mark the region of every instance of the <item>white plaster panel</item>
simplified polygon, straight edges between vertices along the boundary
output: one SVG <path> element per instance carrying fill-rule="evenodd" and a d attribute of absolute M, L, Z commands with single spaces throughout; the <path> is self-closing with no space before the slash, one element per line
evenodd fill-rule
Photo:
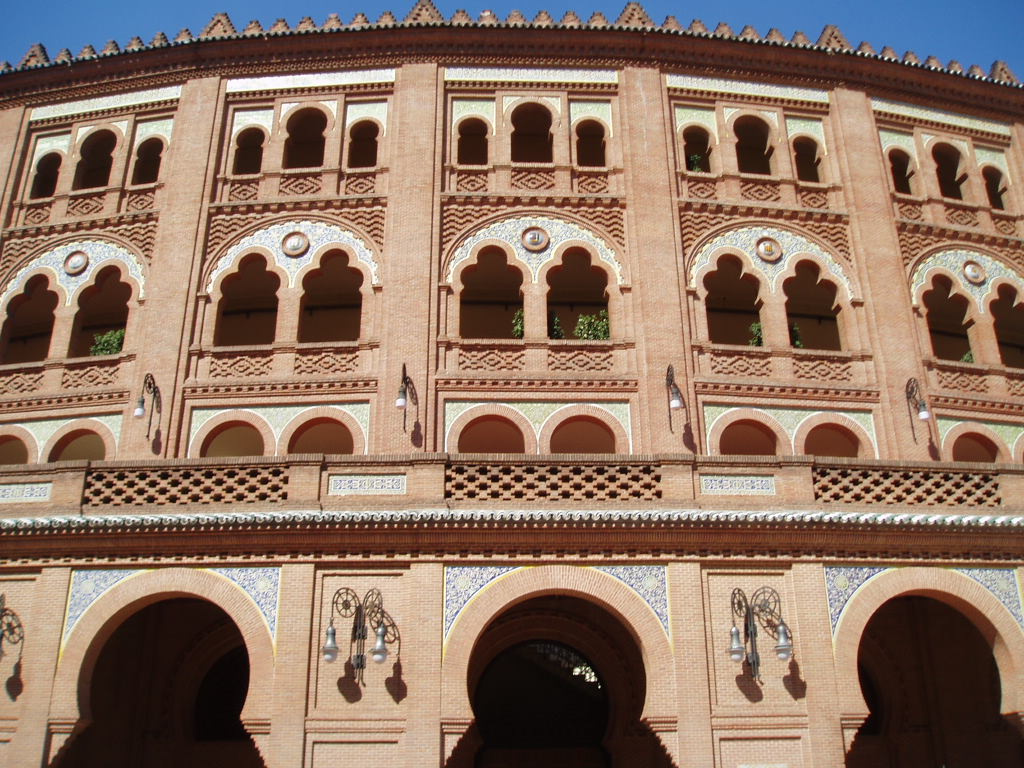
<path fill-rule="evenodd" d="M 388 104 L 386 100 L 358 102 L 346 102 L 345 122 L 346 130 L 359 120 L 366 119 L 376 120 L 381 125 L 381 136 L 385 135 L 387 127 Z"/>
<path fill-rule="evenodd" d="M 61 429 L 70 424 L 87 420 L 93 420 L 106 426 L 111 432 L 114 438 L 115 446 L 119 444 L 123 418 L 123 413 L 113 414 L 85 414 L 80 417 L 38 420 L 19 422 L 19 424 L 32 434 L 36 441 L 38 451 L 42 451 L 49 440 Z M 38 459 L 43 460 L 46 458 L 40 455 Z M 114 457 L 106 457 L 110 460 Z"/>
<path fill-rule="evenodd" d="M 777 130 L 779 126 L 778 115 L 774 111 L 764 110 L 756 110 L 755 113 L 767 121 Z M 724 116 L 727 122 L 731 121 L 734 116 L 740 112 L 750 112 L 748 110 L 732 107 L 728 107 L 723 110 Z"/>
<path fill-rule="evenodd" d="M 539 272 L 546 263 L 554 258 L 554 254 L 561 244 L 570 241 L 579 241 L 591 246 L 599 258 L 611 268 L 619 284 L 623 284 L 622 268 L 609 244 L 592 232 L 572 222 L 542 217 L 523 217 L 507 219 L 488 225 L 465 238 L 455 251 L 449 263 L 446 273 L 446 281 L 450 283 L 459 264 L 469 259 L 476 245 L 486 240 L 499 240 L 507 244 L 521 261 L 530 267 L 534 283 L 538 280 Z M 529 227 L 541 227 L 549 234 L 550 245 L 541 252 L 530 251 L 522 244 L 522 232 Z"/>
<path fill-rule="evenodd" d="M 50 152 L 57 151 L 62 152 L 67 157 L 70 152 L 71 132 L 57 135 L 39 137 L 36 141 L 32 158 L 32 163 L 33 167 L 42 156 Z"/>
<path fill-rule="evenodd" d="M 282 103 L 280 112 L 281 116 L 280 121 L 282 128 L 285 125 L 286 119 L 291 111 L 302 104 L 308 104 L 308 102 L 301 102 L 296 101 L 292 102 L 286 102 Z M 318 104 L 328 110 L 333 118 L 337 119 L 337 101 L 321 101 L 313 102 Z"/>
<path fill-rule="evenodd" d="M 237 93 L 270 90 L 283 90 L 354 85 L 395 83 L 395 68 L 370 70 L 356 70 L 327 73 L 288 75 L 230 79 L 225 87 L 227 93 Z"/>
<path fill-rule="evenodd" d="M 828 93 L 823 90 L 774 85 L 767 83 L 685 75 L 666 75 L 667 87 L 694 91 L 756 96 L 828 104 Z"/>
<path fill-rule="evenodd" d="M 1009 137 L 1011 133 L 1009 124 L 975 118 L 951 112 L 883 99 L 874 98 L 870 100 L 874 111 L 891 114 L 900 117 L 916 118 L 958 127 L 988 132 Z"/>
<path fill-rule="evenodd" d="M 270 427 L 275 439 L 275 444 L 279 440 L 284 429 L 303 414 L 319 408 L 325 408 L 342 412 L 350 416 L 362 428 L 364 448 L 368 446 L 370 412 L 369 401 L 361 402 L 341 403 L 337 402 L 294 405 L 236 408 L 197 408 L 192 410 L 191 417 L 189 443 L 189 455 L 192 455 L 196 435 L 207 422 L 214 417 L 226 413 L 251 413 L 259 417 Z"/>
<path fill-rule="evenodd" d="M 13 294 L 21 290 L 25 276 L 34 270 L 44 268 L 52 274 L 56 283 L 63 289 L 65 297 L 65 306 L 70 306 L 78 289 L 92 282 L 93 277 L 99 268 L 113 261 L 123 265 L 128 275 L 136 281 L 139 286 L 139 299 L 145 296 L 145 278 L 142 265 L 134 254 L 118 245 L 106 241 L 90 240 L 83 240 L 64 244 L 47 252 L 28 263 L 13 277 L 7 282 L 0 300 L 0 306 L 6 306 Z M 77 275 L 68 275 L 64 268 L 64 260 L 74 251 L 84 251 L 89 257 L 88 267 Z"/>
<path fill-rule="evenodd" d="M 697 124 L 702 126 L 708 130 L 710 135 L 714 136 L 717 142 L 717 131 L 718 127 L 714 109 L 676 105 L 674 109 L 675 125 L 677 131 L 685 125 L 692 124 Z"/>
<path fill-rule="evenodd" d="M 452 425 L 458 417 L 470 409 L 481 405 L 489 407 L 499 404 L 513 409 L 525 418 L 533 427 L 535 440 L 539 443 L 540 435 L 545 425 L 561 411 L 576 406 L 588 406 L 605 411 L 622 426 L 629 438 L 629 452 L 632 453 L 632 438 L 630 405 L 628 401 L 588 402 L 525 401 L 517 402 L 473 401 L 446 401 L 445 406 L 445 450 L 448 451 Z"/>
<path fill-rule="evenodd" d="M 944 417 L 938 417 L 936 421 L 940 437 L 940 442 L 945 443 L 946 437 L 953 428 L 962 424 L 971 425 L 977 425 L 985 427 L 1000 437 L 1013 454 L 1009 461 L 1016 461 L 1019 456 L 1020 443 L 1024 437 L 1024 424 L 1011 424 L 1000 422 L 973 420 L 966 421 Z"/>
<path fill-rule="evenodd" d="M 810 118 L 786 116 L 785 121 L 787 133 L 790 139 L 799 135 L 804 135 L 816 138 L 822 151 L 826 154 L 824 123 L 820 120 Z"/>
<path fill-rule="evenodd" d="M 926 146 L 937 140 L 943 143 L 949 144 L 957 148 L 962 157 L 968 157 L 970 150 L 969 144 L 965 141 L 961 139 L 950 138 L 946 137 L 939 137 L 934 134 L 926 132 L 922 134 L 922 140 Z"/>
<path fill-rule="evenodd" d="M 32 108 L 30 120 L 41 120 L 58 117 L 63 117 L 95 111 L 127 107 L 178 99 L 181 92 L 181 86 L 170 86 L 160 88 L 114 95 L 73 101 L 61 104 Z"/>
<path fill-rule="evenodd" d="M 504 96 L 502 104 L 502 110 L 507 113 L 513 106 L 522 101 L 538 101 L 547 104 L 552 110 L 555 115 L 561 117 L 561 99 L 557 97 L 547 96 Z"/>
<path fill-rule="evenodd" d="M 912 158 L 916 161 L 917 150 L 913 135 L 908 133 L 885 130 L 880 130 L 879 133 L 881 145 L 884 153 L 888 152 L 890 148 L 895 147 L 904 151 Z"/>
<path fill-rule="evenodd" d="M 493 135 L 496 124 L 496 103 L 494 99 L 452 99 L 452 121 L 454 126 L 463 118 L 473 116 L 485 119 L 490 127 Z"/>
<path fill-rule="evenodd" d="M 173 118 L 167 118 L 165 119 L 141 122 L 136 124 L 136 128 L 135 141 L 136 145 L 141 144 L 144 140 L 153 136 L 158 136 L 164 138 L 168 144 L 171 140 L 173 129 Z"/>
<path fill-rule="evenodd" d="M 294 286 L 297 275 L 310 264 L 317 253 L 327 246 L 337 246 L 354 256 L 370 270 L 373 285 L 380 285 L 379 269 L 373 254 L 362 240 L 351 232 L 336 226 L 316 221 L 301 220 L 282 222 L 250 234 L 234 245 L 218 260 L 207 281 L 206 290 L 210 292 L 221 274 L 232 267 L 237 257 L 250 249 L 261 248 L 272 253 L 276 264 L 289 275 L 289 286 Z M 284 237 L 295 232 L 300 232 L 309 239 L 309 249 L 299 257 L 292 257 L 285 254 L 282 248 Z"/>
<path fill-rule="evenodd" d="M 254 126 L 259 126 L 265 129 L 269 136 L 273 131 L 273 117 L 274 113 L 273 109 L 256 109 L 252 110 L 239 110 L 234 113 L 232 127 L 232 136 L 234 136 L 241 130 L 247 127 Z"/>
<path fill-rule="evenodd" d="M 827 268 L 831 277 L 841 282 L 850 298 L 857 298 L 854 284 L 842 266 L 827 252 L 815 243 L 790 231 L 768 227 L 739 227 L 722 233 L 702 246 L 693 257 L 689 274 L 689 286 L 696 289 L 698 274 L 710 266 L 719 253 L 725 250 L 746 254 L 748 267 L 764 278 L 773 293 L 777 291 L 780 278 L 787 270 L 789 263 L 803 254 L 815 255 Z M 757 255 L 756 245 L 759 240 L 766 237 L 774 238 L 782 248 L 783 256 L 774 262 L 765 262 Z"/>
<path fill-rule="evenodd" d="M 917 307 L 921 289 L 930 282 L 933 270 L 942 269 L 946 270 L 954 277 L 958 289 L 964 294 L 973 298 L 979 313 L 986 314 L 988 304 L 995 296 L 993 287 L 997 279 L 1004 279 L 1015 286 L 1019 295 L 1024 295 L 1024 277 L 1000 261 L 979 252 L 960 249 L 949 249 L 934 254 L 918 264 L 911 277 L 911 289 L 913 304 Z M 963 278 L 963 265 L 969 261 L 974 261 L 982 266 L 986 274 L 986 279 L 978 285 Z"/>
<path fill-rule="evenodd" d="M 476 82 L 548 82 L 571 83 L 609 83 L 614 84 L 618 82 L 618 74 L 617 70 L 595 69 L 524 68 L 475 67 L 446 67 L 444 77 L 447 82 L 467 81 Z"/>
<path fill-rule="evenodd" d="M 763 406 L 752 409 L 766 414 L 779 424 L 787 435 L 790 442 L 788 449 L 790 453 L 795 452 L 795 437 L 801 426 L 809 419 L 818 415 L 833 416 L 837 415 L 847 417 L 863 429 L 871 441 L 870 447 L 877 458 L 877 436 L 875 430 L 873 414 L 869 411 L 841 410 L 820 410 Z M 710 436 L 716 423 L 731 413 L 745 409 L 737 407 L 705 404 L 703 408 L 705 423 L 705 442 L 710 446 Z"/>
<path fill-rule="evenodd" d="M 990 165 L 1000 169 L 1005 175 L 1009 174 L 1008 166 L 1005 155 L 1003 151 L 979 147 L 975 147 L 975 153 L 976 161 L 979 166 L 985 166 Z"/>
<path fill-rule="evenodd" d="M 574 125 L 580 120 L 587 118 L 592 118 L 603 122 L 608 128 L 609 137 L 613 136 L 612 106 L 610 101 L 569 100 L 570 125 Z"/>

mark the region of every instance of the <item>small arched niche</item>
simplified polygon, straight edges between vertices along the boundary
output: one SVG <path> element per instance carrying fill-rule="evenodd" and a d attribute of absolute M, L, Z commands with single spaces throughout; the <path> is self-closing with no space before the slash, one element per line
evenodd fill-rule
<path fill-rule="evenodd" d="M 325 417 L 310 420 L 297 429 L 289 441 L 288 454 L 318 453 L 327 454 L 352 454 L 354 450 L 354 441 L 351 433 L 345 425 L 334 419 Z"/>
<path fill-rule="evenodd" d="M 768 124 L 759 118 L 747 115 L 737 119 L 733 129 L 736 136 L 736 144 L 737 166 L 740 173 L 763 175 L 772 175 L 772 156 L 773 148 L 770 142 L 771 134 Z"/>
<path fill-rule="evenodd" d="M 483 248 L 477 256 L 476 263 L 463 269 L 461 273 L 462 288 L 459 295 L 459 333 L 461 338 L 468 339 L 482 338 L 497 339 L 521 338 L 523 325 L 523 299 L 522 294 L 523 274 L 519 269 L 508 264 L 507 254 L 500 248 L 494 246 Z"/>
<path fill-rule="evenodd" d="M 108 186 L 113 163 L 113 152 L 117 143 L 117 139 L 113 131 L 101 129 L 90 133 L 81 144 L 80 157 L 73 182 L 73 190 L 78 190 L 100 188 Z"/>
<path fill-rule="evenodd" d="M 998 290 L 996 299 L 989 305 L 994 321 L 994 328 L 1003 365 L 1015 368 L 1024 368 L 1024 302 L 1015 288 L 1003 284 Z"/>
<path fill-rule="evenodd" d="M 804 448 L 804 454 L 818 457 L 838 457 L 855 458 L 861 455 L 861 443 L 857 436 L 850 430 L 839 425 L 831 424 L 821 424 L 811 429 L 806 438 Z"/>
<path fill-rule="evenodd" d="M 55 320 L 55 310 L 59 301 L 58 295 L 49 288 L 49 281 L 46 275 L 36 275 L 28 281 L 24 291 L 9 302 L 2 333 L 3 350 L 2 363 L 7 364 L 38 362 L 48 358 Z"/>
<path fill-rule="evenodd" d="M 596 120 L 583 120 L 576 125 L 576 157 L 577 165 L 581 167 L 606 167 L 606 147 L 604 126 Z"/>
<path fill-rule="evenodd" d="M 92 430 L 83 429 L 70 432 L 62 437 L 51 450 L 48 461 L 53 462 L 79 460 L 103 460 L 106 456 L 106 446 L 101 436 Z"/>
<path fill-rule="evenodd" d="M 931 345 L 936 358 L 946 360 L 973 362 L 973 355 L 968 333 L 969 323 L 967 319 L 969 303 L 966 298 L 953 292 L 952 281 L 947 277 L 941 275 L 935 277 L 932 282 L 932 288 L 924 294 L 923 299 L 926 310 L 926 320 L 930 336 Z"/>
<path fill-rule="evenodd" d="M 349 169 L 374 168 L 378 163 L 378 138 L 380 130 L 378 125 L 374 121 L 364 120 L 353 124 L 349 132 L 348 163 Z"/>
<path fill-rule="evenodd" d="M 960 171 L 961 157 L 960 152 L 949 144 L 939 143 L 933 149 L 932 154 L 936 168 L 936 173 L 940 194 L 945 198 L 957 200 L 963 200 L 962 184 L 967 180 L 967 174 Z"/>
<path fill-rule="evenodd" d="M 19 438 L 12 435 L 0 437 L 0 465 L 16 465 L 27 464 L 29 459 L 27 445 Z"/>
<path fill-rule="evenodd" d="M 983 435 L 975 433 L 965 433 L 958 436 L 952 446 L 952 460 L 956 462 L 993 463 L 999 461 L 999 449 L 993 441 Z"/>
<path fill-rule="evenodd" d="M 349 256 L 342 250 L 332 250 L 322 255 L 319 268 L 308 273 L 303 280 L 303 293 L 300 305 L 300 316 L 298 328 L 298 341 L 302 343 L 319 343 L 337 341 L 355 341 L 359 339 L 361 329 L 363 273 L 350 266 Z"/>
<path fill-rule="evenodd" d="M 719 258 L 715 271 L 707 274 L 703 281 L 706 292 L 705 302 L 709 339 L 712 343 L 759 346 L 763 345 L 763 336 L 761 332 L 760 303 L 758 297 L 760 285 L 756 277 L 750 274 L 743 275 L 743 265 L 738 257 L 726 254 Z"/>
<path fill-rule="evenodd" d="M 996 210 L 1005 210 L 1004 194 L 1006 189 L 1002 172 L 998 169 L 991 166 L 987 166 L 982 170 L 982 174 L 985 184 L 986 194 L 990 207 Z"/>
<path fill-rule="evenodd" d="M 232 173 L 236 175 L 242 175 L 257 174 L 261 172 L 264 146 L 266 138 L 264 133 L 260 128 L 251 127 L 243 130 L 236 136 Z"/>
<path fill-rule="evenodd" d="M 584 416 L 568 418 L 557 426 L 552 434 L 550 444 L 550 452 L 556 454 L 607 454 L 616 453 L 615 435 L 610 428 L 596 418 Z"/>
<path fill-rule="evenodd" d="M 913 190 L 911 180 L 914 173 L 910 157 L 905 151 L 894 149 L 888 153 L 890 172 L 894 191 L 901 194 L 912 194 Z"/>
<path fill-rule="evenodd" d="M 483 416 L 468 423 L 459 435 L 457 452 L 462 453 L 482 453 L 521 454 L 525 452 L 525 439 L 519 427 L 510 420 L 500 416 Z"/>
<path fill-rule="evenodd" d="M 552 120 L 551 114 L 545 107 L 535 103 L 527 103 L 516 107 L 511 116 L 513 128 L 511 139 L 511 161 L 518 163 L 553 163 L 553 141 L 551 132 Z"/>
<path fill-rule="evenodd" d="M 602 339 L 610 338 L 611 328 L 608 313 L 608 275 L 604 270 L 593 265 L 592 255 L 585 249 L 574 247 L 564 252 L 558 265 L 551 268 L 547 273 L 547 307 L 550 338 Z"/>
<path fill-rule="evenodd" d="M 707 173 L 711 171 L 710 159 L 711 153 L 709 132 L 703 128 L 695 126 L 690 126 L 683 131 L 683 148 L 686 170 L 692 172 Z"/>
<path fill-rule="evenodd" d="M 79 307 L 74 320 L 68 353 L 69 357 L 82 357 L 94 354 L 110 354 L 119 352 L 124 343 L 124 332 L 127 326 L 129 311 L 128 303 L 132 294 L 132 287 L 122 280 L 119 268 L 115 266 L 104 267 L 97 275 L 93 284 L 83 290 L 79 299 Z M 106 341 L 100 337 L 114 335 L 113 341 Z M 116 337 L 120 333 L 120 345 Z"/>
<path fill-rule="evenodd" d="M 461 165 L 486 165 L 488 161 L 488 126 L 484 121 L 478 118 L 468 118 L 461 121 L 458 126 L 457 155 L 457 163 Z"/>
<path fill-rule="evenodd" d="M 786 299 L 786 311 L 791 345 L 800 348 L 823 350 L 842 350 L 838 318 L 839 308 L 836 301 L 837 287 L 833 282 L 822 279 L 819 267 L 814 262 L 804 261 L 797 265 L 795 275 L 784 282 L 783 289 Z"/>
<path fill-rule="evenodd" d="M 773 431 L 767 427 L 753 420 L 740 420 L 729 425 L 723 430 L 719 439 L 719 455 L 777 455 L 777 438 Z"/>
<path fill-rule="evenodd" d="M 222 295 L 218 303 L 215 346 L 247 346 L 273 343 L 275 339 L 278 307 L 277 291 L 280 285 L 280 278 L 268 268 L 266 258 L 259 254 L 250 254 L 242 258 L 237 272 L 226 277 L 222 284 Z"/>
<path fill-rule="evenodd" d="M 132 176 L 132 185 L 152 184 L 158 181 L 164 147 L 162 140 L 156 137 L 152 137 L 143 141 L 138 147 Z"/>
<path fill-rule="evenodd" d="M 259 431 L 251 424 L 240 421 L 234 421 L 223 424 L 209 434 L 205 439 L 201 448 L 200 456 L 221 458 L 230 457 L 247 457 L 264 455 L 264 440 Z"/>
<path fill-rule="evenodd" d="M 50 197 L 54 195 L 62 162 L 60 153 L 52 152 L 42 156 L 36 164 L 30 191 L 30 199 L 37 199 Z"/>
<path fill-rule="evenodd" d="M 324 131 L 327 125 L 327 117 L 321 110 L 313 108 L 306 108 L 299 110 L 289 117 L 286 130 L 288 135 L 285 144 L 282 168 L 291 169 L 319 168 L 323 165 L 325 145 Z"/>
<path fill-rule="evenodd" d="M 793 140 L 793 149 L 797 180 L 815 183 L 821 182 L 820 166 L 821 160 L 817 142 L 807 137 L 801 137 Z"/>

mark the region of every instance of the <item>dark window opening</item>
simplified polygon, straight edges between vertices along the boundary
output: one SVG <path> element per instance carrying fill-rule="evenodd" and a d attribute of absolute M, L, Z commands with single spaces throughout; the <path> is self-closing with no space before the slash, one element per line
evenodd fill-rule
<path fill-rule="evenodd" d="M 894 191 L 901 194 L 912 194 L 911 178 L 913 174 L 910 157 L 904 152 L 898 150 L 894 150 L 889 153 L 890 170 Z"/>
<path fill-rule="evenodd" d="M 553 142 L 551 132 L 552 119 L 549 111 L 538 104 L 525 104 L 516 108 L 511 117 L 513 128 L 511 140 L 511 161 L 521 163 L 553 163 Z"/>
<path fill-rule="evenodd" d="M 89 134 L 83 142 L 73 184 L 73 190 L 91 189 L 105 187 L 109 184 L 113 161 L 112 154 L 116 144 L 116 136 L 109 130 L 99 130 Z"/>
<path fill-rule="evenodd" d="M 261 172 L 265 137 L 263 131 L 257 128 L 247 128 L 239 133 L 237 138 L 232 173 L 238 175 L 257 174 Z"/>
<path fill-rule="evenodd" d="M 708 173 L 711 169 L 710 162 L 710 137 L 706 130 L 696 127 L 689 127 L 683 132 L 685 165 L 687 171 Z"/>
<path fill-rule="evenodd" d="M 990 207 L 997 210 L 1004 210 L 1005 206 L 1003 196 L 1006 190 L 1003 180 L 1002 174 L 998 169 L 991 167 L 985 167 L 982 172 L 985 183 L 986 191 Z"/>
<path fill-rule="evenodd" d="M 55 193 L 59 172 L 62 162 L 62 157 L 57 153 L 48 153 L 39 159 L 36 166 L 29 198 L 34 199 L 52 197 Z"/>
<path fill-rule="evenodd" d="M 936 164 L 936 173 L 941 195 L 946 198 L 957 200 L 963 199 L 962 185 L 967 178 L 966 172 L 961 174 L 959 169 L 961 160 L 960 153 L 950 145 L 940 144 L 934 148 L 932 155 Z"/>
<path fill-rule="evenodd" d="M 323 164 L 325 143 L 324 132 L 327 125 L 327 116 L 318 109 L 302 109 L 289 119 L 287 125 L 288 138 L 286 138 L 282 168 L 289 169 L 320 168 Z"/>
<path fill-rule="evenodd" d="M 162 160 L 163 144 L 161 140 L 155 137 L 146 140 L 138 147 L 132 180 L 132 185 L 149 184 L 155 183 L 158 179 Z"/>
<path fill-rule="evenodd" d="M 592 120 L 581 121 L 576 130 L 577 139 L 576 144 L 577 165 L 583 167 L 604 167 L 606 163 L 605 132 L 603 127 L 599 122 Z"/>
<path fill-rule="evenodd" d="M 773 149 L 770 145 L 770 133 L 768 125 L 759 119 L 747 116 L 737 120 L 734 126 L 734 130 L 737 138 L 736 145 L 738 172 L 751 174 L 768 175 L 772 174 L 771 159 Z"/>
<path fill-rule="evenodd" d="M 816 183 L 820 181 L 820 160 L 817 143 L 810 138 L 797 138 L 793 143 L 797 180 Z"/>
<path fill-rule="evenodd" d="M 377 124 L 371 121 L 365 120 L 354 124 L 350 131 L 350 139 L 348 155 L 348 168 L 373 168 L 377 166 L 378 160 L 378 142 L 379 128 Z"/>
<path fill-rule="evenodd" d="M 461 165 L 486 165 L 488 161 L 488 126 L 484 121 L 474 118 L 464 119 L 459 125 L 458 130 L 457 163 Z"/>

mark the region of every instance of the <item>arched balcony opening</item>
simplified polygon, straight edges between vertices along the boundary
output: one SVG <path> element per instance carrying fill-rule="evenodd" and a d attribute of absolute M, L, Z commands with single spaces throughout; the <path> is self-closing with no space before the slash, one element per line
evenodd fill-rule
<path fill-rule="evenodd" d="M 288 449 L 288 454 L 354 454 L 354 443 L 352 435 L 348 428 L 339 421 L 325 417 L 312 420 L 301 426 L 290 439 Z"/>
<path fill-rule="evenodd" d="M 817 183 L 821 181 L 820 170 L 821 161 L 818 144 L 812 139 L 805 137 L 794 139 L 793 148 L 797 179 L 801 181 Z"/>
<path fill-rule="evenodd" d="M 836 302 L 837 288 L 833 283 L 822 279 L 818 266 L 811 262 L 803 262 L 797 265 L 795 275 L 784 282 L 783 289 L 786 299 L 786 311 L 789 328 L 790 342 L 793 347 L 824 350 L 842 350 L 838 321 L 839 309 Z"/>
<path fill-rule="evenodd" d="M 78 190 L 100 188 L 108 186 L 113 163 L 113 152 L 117 143 L 117 139 L 114 133 L 108 130 L 98 130 L 89 134 L 82 143 L 80 155 L 73 182 L 73 190 Z"/>
<path fill-rule="evenodd" d="M 955 441 L 952 448 L 952 459 L 956 462 L 994 463 L 999 460 L 999 449 L 992 440 L 980 434 L 972 433 L 966 433 L 960 435 Z"/>
<path fill-rule="evenodd" d="M 960 171 L 961 155 L 955 148 L 947 144 L 937 144 L 932 153 L 936 166 L 936 173 L 940 194 L 945 198 L 956 200 L 963 200 L 962 184 L 967 180 L 967 174 Z"/>
<path fill-rule="evenodd" d="M 67 434 L 53 447 L 48 458 L 49 462 L 85 460 L 95 461 L 104 460 L 106 456 L 106 447 L 102 438 L 96 432 L 89 430 L 77 430 Z"/>
<path fill-rule="evenodd" d="M 762 119 L 750 116 L 745 116 L 738 119 L 734 125 L 734 132 L 737 138 L 736 143 L 737 166 L 740 173 L 764 175 L 771 175 L 773 171 L 771 159 L 773 151 L 770 141 L 770 128 Z"/>
<path fill-rule="evenodd" d="M 589 417 L 575 417 L 566 420 L 555 429 L 551 437 L 550 452 L 554 454 L 609 454 L 616 453 L 615 436 L 611 429 L 597 419 Z"/>
<path fill-rule="evenodd" d="M 550 338 L 609 339 L 611 329 L 608 314 L 608 275 L 604 270 L 592 265 L 591 253 L 581 248 L 570 248 L 562 255 L 561 262 L 547 273 L 547 306 Z"/>
<path fill-rule="evenodd" d="M 327 125 L 327 116 L 320 109 L 306 108 L 298 111 L 288 119 L 286 128 L 288 136 L 285 142 L 284 154 L 282 168 L 291 169 L 319 168 L 323 165 L 325 144 L 324 132 Z"/>
<path fill-rule="evenodd" d="M 525 452 L 525 442 L 524 437 L 518 426 L 509 420 L 499 416 L 483 416 L 473 421 L 462 430 L 459 436 L 457 449 L 459 453 L 480 453 L 521 454 Z"/>
<path fill-rule="evenodd" d="M 753 420 L 742 420 L 729 425 L 722 432 L 719 442 L 719 455 L 777 455 L 777 439 L 775 434 L 767 427 Z"/>
<path fill-rule="evenodd" d="M 0 439 L 0 465 L 20 465 L 28 463 L 28 449 L 24 442 L 20 439 L 14 436 L 5 436 Z"/>
<path fill-rule="evenodd" d="M 606 167 L 606 153 L 605 130 L 602 124 L 594 120 L 583 120 L 576 126 L 576 157 L 577 165 L 581 167 Z"/>
<path fill-rule="evenodd" d="M 1003 284 L 998 291 L 997 298 L 989 305 L 994 321 L 994 328 L 1003 365 L 1015 368 L 1024 368 L 1024 301 L 1015 289 Z"/>
<path fill-rule="evenodd" d="M 164 147 L 163 143 L 160 138 L 152 137 L 142 142 L 137 149 L 132 178 L 132 185 L 152 184 L 158 181 Z"/>
<path fill-rule="evenodd" d="M 215 346 L 247 346 L 273 343 L 275 339 L 278 307 L 277 291 L 280 284 L 280 278 L 268 269 L 266 260 L 262 255 L 252 254 L 243 259 L 237 272 L 225 278 L 218 307 L 215 341 Z"/>
<path fill-rule="evenodd" d="M 37 275 L 29 280 L 23 292 L 11 300 L 8 306 L 2 334 L 3 347 L 2 362 L 7 364 L 38 362 L 48 358 L 55 320 L 55 312 L 59 299 L 57 294 L 49 289 L 49 281 L 45 275 Z"/>
<path fill-rule="evenodd" d="M 744 275 L 741 261 L 733 256 L 726 255 L 719 259 L 715 271 L 704 277 L 704 285 L 707 291 L 705 300 L 709 339 L 712 343 L 759 346 L 763 346 L 763 335 L 761 327 L 759 292 L 760 286 L 758 280 L 752 275 Z"/>
<path fill-rule="evenodd" d="M 894 191 L 901 194 L 913 194 L 911 180 L 914 172 L 912 166 L 910 156 L 905 152 L 894 149 L 889 152 L 889 158 L 890 172 Z"/>
<path fill-rule="evenodd" d="M 36 164 L 30 192 L 30 199 L 36 199 L 52 197 L 55 193 L 62 160 L 60 153 L 52 152 L 42 156 Z"/>
<path fill-rule="evenodd" d="M 523 301 L 522 292 L 523 274 L 516 267 L 509 265 L 506 253 L 498 247 L 487 247 L 479 253 L 475 264 L 462 271 L 462 289 L 460 293 L 460 337 L 466 339 L 479 338 L 498 339 L 521 338 L 523 334 Z"/>
<path fill-rule="evenodd" d="M 350 130 L 350 138 L 348 150 L 348 168 L 352 169 L 363 168 L 375 168 L 378 163 L 378 146 L 379 126 L 372 121 L 366 120 L 355 123 Z"/>
<path fill-rule="evenodd" d="M 804 454 L 819 457 L 840 457 L 855 458 L 861 456 L 861 446 L 860 441 L 854 433 L 847 428 L 832 424 L 821 424 L 810 430 L 805 441 Z"/>
<path fill-rule="evenodd" d="M 466 118 L 458 124 L 457 163 L 461 165 L 488 165 L 488 126 L 484 121 L 477 118 Z"/>
<path fill-rule="evenodd" d="M 685 129 L 683 133 L 685 167 L 687 171 L 706 173 L 711 171 L 710 158 L 711 154 L 709 133 L 703 128 L 692 126 Z"/>
<path fill-rule="evenodd" d="M 966 298 L 954 293 L 951 282 L 947 277 L 939 276 L 933 280 L 932 289 L 925 293 L 923 299 L 926 310 L 926 317 L 933 353 L 939 359 L 973 363 L 974 359 L 968 334 L 968 329 L 970 324 L 967 320 L 968 302 Z"/>
<path fill-rule="evenodd" d="M 359 270 L 348 266 L 350 257 L 342 250 L 332 250 L 321 257 L 320 267 L 307 274 L 303 281 L 303 295 L 301 300 L 298 330 L 298 341 L 304 343 L 317 343 L 337 341 L 355 341 L 360 339 L 362 306 L 361 288 L 364 277 Z"/>
<path fill-rule="evenodd" d="M 522 104 L 514 110 L 511 117 L 513 128 L 511 139 L 511 161 L 518 163 L 553 163 L 553 140 L 551 132 L 552 120 L 551 113 L 541 105 L 533 103 Z"/>
<path fill-rule="evenodd" d="M 74 320 L 68 351 L 68 357 L 82 357 L 94 354 L 113 354 L 119 352 L 124 343 L 124 333 L 127 326 L 129 311 L 128 304 L 132 294 L 131 286 L 122 280 L 120 270 L 115 266 L 105 268 L 98 273 L 93 284 L 82 291 L 79 301 L 79 307 Z"/>
<path fill-rule="evenodd" d="M 250 424 L 236 421 L 224 424 L 207 436 L 202 446 L 200 457 L 248 457 L 264 455 L 264 441 L 262 436 L 256 428 Z"/>
<path fill-rule="evenodd" d="M 1003 174 L 1000 170 L 991 166 L 987 166 L 982 171 L 987 197 L 990 207 L 996 210 L 1005 210 L 1004 194 L 1006 191 Z"/>
<path fill-rule="evenodd" d="M 239 175 L 257 174 L 261 173 L 264 147 L 266 136 L 260 128 L 251 127 L 240 132 L 236 138 L 232 174 Z"/>

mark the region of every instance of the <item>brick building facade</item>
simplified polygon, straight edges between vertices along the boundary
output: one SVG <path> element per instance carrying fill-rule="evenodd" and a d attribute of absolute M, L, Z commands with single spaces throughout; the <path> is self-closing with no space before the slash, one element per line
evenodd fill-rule
<path fill-rule="evenodd" d="M 0 74 L 0 502 L 0 650 L 0 765 L 479 766 L 1019 766 L 1024 755 L 1024 615 L 1020 588 L 1024 515 L 1024 90 L 1004 63 L 985 71 L 853 46 L 832 26 L 817 39 L 654 22 L 633 2 L 615 19 L 442 16 L 423 0 L 406 17 L 237 28 L 222 14 L 202 32 L 50 57 L 40 45 Z M 321 650 L 332 628 L 340 648 Z"/>

